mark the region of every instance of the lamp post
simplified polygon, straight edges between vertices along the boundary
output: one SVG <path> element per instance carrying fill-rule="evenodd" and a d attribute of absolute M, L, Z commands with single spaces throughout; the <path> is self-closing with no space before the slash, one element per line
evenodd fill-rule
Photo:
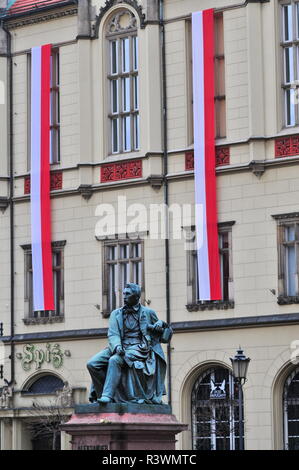
<path fill-rule="evenodd" d="M 242 387 L 247 379 L 247 372 L 250 359 L 243 354 L 243 351 L 240 346 L 234 358 L 230 358 L 232 365 L 233 373 L 235 381 L 238 385 L 238 391 L 239 413 L 239 450 L 244 450 L 243 440 L 244 434 L 243 419 L 243 415 L 242 398 L 243 394 Z"/>

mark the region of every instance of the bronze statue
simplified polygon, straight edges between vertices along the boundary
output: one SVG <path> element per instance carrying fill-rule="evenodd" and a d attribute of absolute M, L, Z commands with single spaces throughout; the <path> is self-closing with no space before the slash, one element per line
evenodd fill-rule
<path fill-rule="evenodd" d="M 162 395 L 166 393 L 164 383 L 166 371 L 166 363 L 163 351 L 160 343 L 168 343 L 172 336 L 172 328 L 166 323 L 158 319 L 154 311 L 140 304 L 141 288 L 137 285 L 129 282 L 123 291 L 124 299 L 124 307 L 114 310 L 110 315 L 108 334 L 109 346 L 88 360 L 87 367 L 92 379 L 92 383 L 89 400 L 101 403 L 118 402 L 127 402 L 157 404 L 162 404 Z"/>

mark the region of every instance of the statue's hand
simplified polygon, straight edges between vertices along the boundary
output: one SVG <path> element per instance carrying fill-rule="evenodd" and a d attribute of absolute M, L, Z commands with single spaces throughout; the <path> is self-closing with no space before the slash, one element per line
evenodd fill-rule
<path fill-rule="evenodd" d="M 124 356 L 125 355 L 125 351 L 123 350 L 122 345 L 121 347 L 120 345 L 116 347 L 116 352 L 115 350 L 116 354 L 117 354 L 121 356 Z"/>
<path fill-rule="evenodd" d="M 164 329 L 164 322 L 162 320 L 158 320 L 154 325 L 154 331 L 157 333 L 162 333 Z"/>

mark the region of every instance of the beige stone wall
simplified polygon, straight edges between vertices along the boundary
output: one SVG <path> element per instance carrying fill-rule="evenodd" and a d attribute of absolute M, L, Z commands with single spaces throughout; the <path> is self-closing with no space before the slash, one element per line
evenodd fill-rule
<path fill-rule="evenodd" d="M 70 16 L 13 29 L 14 110 L 15 232 L 15 333 L 20 334 L 100 328 L 107 328 L 108 320 L 102 318 L 96 304 L 102 306 L 102 242 L 95 239 L 96 209 L 99 204 L 112 204 L 116 209 L 118 196 L 127 196 L 127 203 L 162 204 L 164 199 L 163 189 L 153 189 L 145 180 L 150 175 L 159 175 L 163 172 L 162 147 L 162 92 L 158 25 L 150 25 L 138 31 L 140 42 L 140 87 L 141 150 L 126 156 L 108 156 L 106 111 L 107 107 L 106 60 L 103 28 L 109 11 L 100 26 L 98 39 L 76 41 L 77 17 Z M 299 190 L 297 165 L 269 166 L 259 180 L 246 165 L 252 160 L 274 160 L 274 136 L 286 133 L 297 133 L 298 129 L 282 130 L 279 34 L 277 1 L 264 4 L 251 4 L 244 8 L 224 11 L 224 26 L 227 136 L 216 144 L 231 144 L 231 171 L 217 170 L 217 185 L 219 222 L 235 221 L 232 231 L 234 293 L 235 309 L 187 312 L 187 258 L 183 239 L 170 239 L 170 306 L 172 322 L 235 318 L 297 312 L 297 305 L 279 306 L 270 289 L 277 289 L 277 257 L 276 224 L 272 214 L 298 211 Z M 65 322 L 45 325 L 24 325 L 24 253 L 21 245 L 30 243 L 30 200 L 24 197 L 24 177 L 27 173 L 27 53 L 31 47 L 48 42 L 60 45 L 61 79 L 61 163 L 52 167 L 63 170 L 63 192 L 52 194 L 53 241 L 65 240 Z M 174 411 L 181 420 L 190 422 L 190 393 L 197 374 L 207 363 L 230 365 L 229 359 L 240 343 L 251 360 L 248 383 L 245 387 L 246 443 L 248 449 L 282 448 L 282 420 L 274 385 L 280 373 L 289 362 L 291 342 L 299 336 L 298 325 L 288 326 L 177 333 L 172 340 L 172 392 Z M 190 141 L 190 105 L 189 100 L 190 72 L 188 64 L 188 23 L 190 14 L 200 8 L 219 7 L 236 4 L 235 0 L 218 1 L 166 0 L 165 4 L 169 166 L 169 204 L 194 204 L 194 179 L 185 170 L 185 151 L 193 146 Z M 152 240 L 149 226 L 149 237 L 144 240 L 145 296 L 161 319 L 166 319 L 165 289 L 165 240 Z M 85 365 L 88 358 L 105 346 L 106 340 L 93 338 L 55 342 L 72 353 L 59 371 L 49 364 L 40 370 L 57 373 L 74 387 L 89 387 L 89 377 Z M 9 209 L 0 215 L 0 310 L 6 336 L 10 331 L 10 308 Z M 100 183 L 100 164 L 142 157 L 143 175 L 137 185 Z M 2 432 L 2 447 L 26 448 L 28 444 L 20 423 L 16 419 L 13 427 Z M 0 177 L 7 176 L 8 171 L 5 108 L 0 106 L 0 173 Z M 38 371 L 24 372 L 18 359 L 16 363 L 17 391 Z M 93 184 L 96 190 L 88 201 L 75 192 L 80 184 Z M 189 432 L 180 438 L 178 448 L 189 449 L 191 444 Z M 6 80 L 6 60 L 0 57 L 0 80 Z M 16 392 L 15 406 L 24 406 L 30 401 Z M 1 196 L 7 192 L 7 182 L 0 178 Z M 92 1 L 96 14 L 105 1 Z M 6 346 L 6 367 L 9 372 L 10 347 Z M 247 141 L 253 137 L 265 137 L 267 141 Z M 23 343 L 17 343 L 16 352 L 22 352 Z M 43 349 L 45 342 L 35 343 Z"/>

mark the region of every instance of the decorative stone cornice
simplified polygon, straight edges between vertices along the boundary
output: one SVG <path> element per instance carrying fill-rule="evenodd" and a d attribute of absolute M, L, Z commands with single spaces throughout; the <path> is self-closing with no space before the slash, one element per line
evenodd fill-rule
<path fill-rule="evenodd" d="M 281 220 L 298 219 L 299 217 L 299 212 L 293 212 L 291 213 L 275 214 L 271 216 L 276 220 Z"/>
<path fill-rule="evenodd" d="M 189 304 L 186 305 L 187 310 L 190 312 L 198 311 L 211 310 L 217 309 L 218 310 L 225 310 L 234 308 L 235 304 L 234 301 L 203 301 L 205 302 L 201 302 Z"/>
<path fill-rule="evenodd" d="M 101 21 L 104 16 L 109 10 L 109 9 L 118 4 L 124 6 L 124 4 L 126 4 L 130 6 L 135 10 L 139 17 L 140 22 L 140 26 L 142 29 L 145 28 L 146 24 L 145 19 L 145 15 L 142 10 L 142 6 L 138 4 L 139 3 L 135 0 L 106 0 L 105 4 L 104 6 L 100 8 L 99 14 L 96 18 L 96 21 L 94 27 L 94 33 L 96 38 L 98 38 L 99 28 Z"/>
<path fill-rule="evenodd" d="M 63 10 L 48 11 L 38 14 L 33 14 L 29 16 L 20 17 L 16 18 L 12 18 L 7 21 L 8 29 L 10 30 L 29 25 L 31 25 L 64 17 L 76 15 L 78 12 L 77 6 L 72 6 L 68 8 Z"/>
<path fill-rule="evenodd" d="M 58 241 L 52 241 L 51 244 L 52 248 L 61 248 L 65 246 L 66 244 L 66 240 L 62 240 Z M 31 244 L 22 244 L 24 245 L 20 245 L 20 246 L 24 251 L 28 251 L 31 250 Z"/>
<path fill-rule="evenodd" d="M 58 316 L 40 317 L 36 318 L 32 317 L 29 317 L 23 318 L 23 323 L 26 325 L 32 325 L 45 324 L 60 323 L 64 322 L 64 315 L 56 315 Z"/>

